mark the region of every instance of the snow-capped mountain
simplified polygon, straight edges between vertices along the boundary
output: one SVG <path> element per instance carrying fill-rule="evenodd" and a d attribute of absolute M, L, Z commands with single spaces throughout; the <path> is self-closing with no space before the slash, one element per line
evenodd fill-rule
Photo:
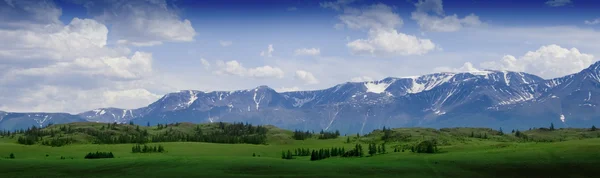
<path fill-rule="evenodd" d="M 600 63 L 597 63 L 578 73 L 559 78 L 546 80 L 534 75 L 521 72 L 499 71 L 490 70 L 455 73 L 439 73 L 420 76 L 396 78 L 391 77 L 376 81 L 343 83 L 323 90 L 286 92 L 280 93 L 266 86 L 245 90 L 204 92 L 192 90 L 186 90 L 167 94 L 155 102 L 145 107 L 134 109 L 102 108 L 82 113 L 69 118 L 77 118 L 92 122 L 127 122 L 132 121 L 138 124 L 153 124 L 179 122 L 247 122 L 257 124 L 270 124 L 289 129 L 326 130 L 339 130 L 344 133 L 366 132 L 381 127 L 407 127 L 411 126 L 442 127 L 473 126 L 512 129 L 521 129 L 544 126 L 552 122 L 557 126 L 577 126 L 586 127 L 600 122 Z M 0 113 L 0 125 L 4 128 L 16 128 L 15 124 L 6 124 L 5 120 L 16 113 Z M 18 125 L 21 127 L 37 123 L 33 121 Z"/>
<path fill-rule="evenodd" d="M 18 113 L 4 112 L 0 111 L 0 130 L 9 130 L 27 128 L 32 126 L 41 127 L 45 126 L 51 123 L 56 123 L 56 124 L 60 123 L 81 122 L 87 122 L 86 120 L 78 116 L 65 113 Z"/>

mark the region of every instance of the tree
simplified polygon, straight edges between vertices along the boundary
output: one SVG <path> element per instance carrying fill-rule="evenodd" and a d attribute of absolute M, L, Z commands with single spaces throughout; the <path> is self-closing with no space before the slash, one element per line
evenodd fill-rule
<path fill-rule="evenodd" d="M 488 133 L 484 133 L 484 137 L 482 138 L 487 139 L 488 139 L 487 134 Z"/>
<path fill-rule="evenodd" d="M 368 150 L 368 154 L 372 156 L 376 153 L 376 151 L 375 144 L 369 144 Z"/>
<path fill-rule="evenodd" d="M 255 157 L 256 157 L 256 154 L 254 152 L 252 156 Z"/>
<path fill-rule="evenodd" d="M 515 133 L 515 132 L 514 128 L 511 133 Z"/>
<path fill-rule="evenodd" d="M 470 137 L 474 138 L 475 136 L 474 135 L 474 131 L 472 131 Z"/>
<path fill-rule="evenodd" d="M 594 125 L 591 127 L 591 131 L 596 131 L 597 129 Z"/>
<path fill-rule="evenodd" d="M 9 156 L 10 159 L 15 159 L 15 156 L 12 152 Z"/>
<path fill-rule="evenodd" d="M 131 121 L 130 120 L 129 125 L 134 125 L 133 121 Z"/>
<path fill-rule="evenodd" d="M 385 143 L 384 142 L 381 146 L 382 150 L 382 153 L 386 153 Z"/>
<path fill-rule="evenodd" d="M 350 137 L 347 137 L 346 143 L 350 143 Z"/>
<path fill-rule="evenodd" d="M 147 125 L 147 127 L 150 127 L 150 122 L 148 120 Z"/>
<path fill-rule="evenodd" d="M 551 131 L 555 130 L 553 123 L 551 123 L 550 128 Z"/>
<path fill-rule="evenodd" d="M 499 133 L 500 135 L 504 135 L 502 128 L 500 126 Z"/>

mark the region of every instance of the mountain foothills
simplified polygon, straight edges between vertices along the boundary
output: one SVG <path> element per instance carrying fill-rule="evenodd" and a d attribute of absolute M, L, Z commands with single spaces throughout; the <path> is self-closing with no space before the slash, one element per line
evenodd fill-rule
<path fill-rule="evenodd" d="M 366 133 L 381 127 L 480 127 L 512 129 L 524 129 L 553 123 L 558 127 L 588 127 L 592 125 L 600 125 L 600 107 L 598 107 L 600 95 L 600 61 L 581 72 L 559 78 L 546 80 L 534 75 L 520 72 L 498 71 L 489 70 L 458 73 L 438 73 L 414 77 L 396 78 L 386 78 L 380 81 L 358 82 L 349 82 L 322 90 L 286 92 L 280 93 L 264 85 L 250 90 L 205 92 L 190 90 L 167 94 L 157 101 L 145 107 L 134 109 L 102 108 L 74 115 L 63 113 L 22 113 L 0 112 L 0 129 L 19 129 L 33 126 L 44 126 L 50 123 L 89 122 L 132 122 L 142 125 L 152 125 L 181 122 L 201 123 L 224 122 L 246 122 L 254 124 L 274 125 L 286 129 L 311 130 L 338 130 L 343 133 Z"/>

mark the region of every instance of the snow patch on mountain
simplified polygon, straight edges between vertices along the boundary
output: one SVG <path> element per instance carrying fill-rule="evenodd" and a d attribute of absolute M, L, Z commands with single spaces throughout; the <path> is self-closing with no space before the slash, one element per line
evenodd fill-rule
<path fill-rule="evenodd" d="M 383 93 L 389 87 L 392 82 L 388 83 L 382 82 L 374 83 L 376 82 L 365 82 L 364 85 L 367 89 L 366 93 L 367 92 L 369 92 L 379 94 Z"/>

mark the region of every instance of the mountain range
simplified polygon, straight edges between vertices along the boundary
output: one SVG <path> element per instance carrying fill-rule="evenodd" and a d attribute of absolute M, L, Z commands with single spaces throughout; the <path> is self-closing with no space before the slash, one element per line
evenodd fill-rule
<path fill-rule="evenodd" d="M 50 123 L 87 122 L 132 122 L 143 125 L 182 122 L 202 123 L 211 122 L 246 122 L 256 124 L 269 124 L 288 129 L 311 130 L 338 130 L 343 133 L 364 133 L 383 127 L 482 127 L 512 129 L 524 129 L 547 126 L 552 123 L 557 127 L 589 127 L 600 124 L 600 98 L 600 61 L 577 73 L 554 79 L 544 79 L 535 75 L 519 72 L 489 70 L 451 73 L 451 72 L 430 74 L 421 76 L 397 78 L 391 77 L 376 81 L 343 83 L 324 90 L 284 92 L 280 93 L 266 86 L 246 90 L 205 92 L 193 90 L 186 90 L 167 94 L 155 102 L 145 107 L 135 109 L 101 108 L 74 115 L 66 113 L 26 113 L 0 112 L 0 129 L 19 129 L 34 126 L 42 127 Z"/>

